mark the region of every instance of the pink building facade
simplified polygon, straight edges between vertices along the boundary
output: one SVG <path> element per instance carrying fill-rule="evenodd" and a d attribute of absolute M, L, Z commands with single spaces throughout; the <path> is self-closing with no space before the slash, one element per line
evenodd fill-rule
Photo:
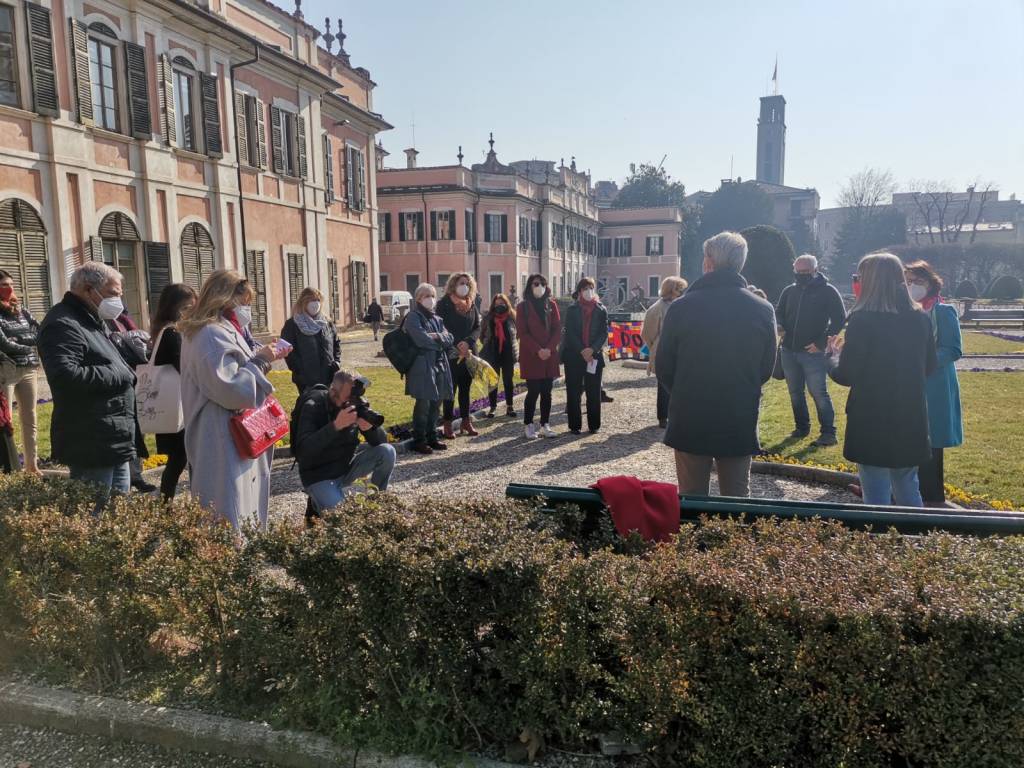
<path fill-rule="evenodd" d="M 485 301 L 515 285 L 520 297 L 528 274 L 545 273 L 558 296 L 571 291 L 579 277 L 595 273 L 598 226 L 597 213 L 589 193 L 589 177 L 572 166 L 532 163 L 533 167 L 500 164 L 492 142 L 486 162 L 467 167 L 459 165 L 380 170 L 378 182 L 381 290 L 414 290 L 421 281 L 443 286 L 452 272 L 467 271 L 475 276 Z"/>
<path fill-rule="evenodd" d="M 415 167 L 416 150 L 407 150 L 409 168 L 378 170 L 380 290 L 414 290 L 422 281 L 443 287 L 451 273 L 465 271 L 475 275 L 485 302 L 514 286 L 521 297 L 527 276 L 535 272 L 544 273 L 557 296 L 568 296 L 583 275 L 597 278 L 611 306 L 621 303 L 619 285 L 650 287 L 652 278 L 679 274 L 679 239 L 682 227 L 682 210 L 671 208 L 615 210 L 597 208 L 589 174 L 578 171 L 574 160 L 568 165 L 546 161 L 517 161 L 505 166 L 498 159 L 492 143 L 486 162 L 468 167 L 461 164 L 447 166 Z M 608 255 L 602 255 L 602 242 L 609 247 Z"/>
<path fill-rule="evenodd" d="M 86 259 L 102 259 L 124 273 L 126 305 L 144 327 L 164 284 L 179 280 L 198 287 L 212 270 L 228 266 L 245 272 L 257 291 L 253 328 L 268 335 L 280 329 L 298 292 L 307 284 L 321 288 L 332 316 L 342 325 L 358 321 L 378 272 L 375 200 L 375 135 L 391 127 L 373 111 L 373 82 L 367 70 L 353 66 L 344 50 L 330 52 L 336 37 L 263 0 L 211 0 L 197 4 L 183 0 L 43 0 L 0 0 L 0 74 L 0 131 L 0 268 L 10 271 L 32 311 L 41 317 L 66 289 L 69 274 Z"/>

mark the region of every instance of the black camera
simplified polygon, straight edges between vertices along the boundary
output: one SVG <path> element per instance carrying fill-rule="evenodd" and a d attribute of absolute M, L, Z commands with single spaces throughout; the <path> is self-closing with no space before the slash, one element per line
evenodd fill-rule
<path fill-rule="evenodd" d="M 383 426 L 385 419 L 384 415 L 371 409 L 369 403 L 364 397 L 366 390 L 370 383 L 365 377 L 360 376 L 355 378 L 352 382 L 350 395 L 343 407 L 354 407 L 358 418 L 370 424 L 375 428 Z"/>

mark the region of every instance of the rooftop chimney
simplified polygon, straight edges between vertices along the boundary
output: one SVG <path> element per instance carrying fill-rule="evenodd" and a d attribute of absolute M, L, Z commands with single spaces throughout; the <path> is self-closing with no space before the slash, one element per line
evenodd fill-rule
<path fill-rule="evenodd" d="M 419 153 L 415 148 L 410 148 L 403 150 L 407 158 L 407 169 L 415 169 L 417 166 L 417 157 Z"/>

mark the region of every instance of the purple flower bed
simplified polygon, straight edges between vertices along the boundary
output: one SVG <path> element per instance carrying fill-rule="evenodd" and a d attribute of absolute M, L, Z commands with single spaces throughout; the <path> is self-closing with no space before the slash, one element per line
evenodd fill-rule
<path fill-rule="evenodd" d="M 393 437 L 395 441 L 401 441 L 412 438 L 412 423 L 397 424 L 387 428 L 387 432 Z M 489 398 L 484 397 L 473 401 L 470 406 L 471 413 L 475 413 L 490 408 L 490 403 Z M 526 386 L 524 382 L 515 386 L 513 390 L 513 395 L 519 395 L 526 391 Z M 505 398 L 504 391 L 502 390 L 498 392 L 498 402 L 504 402 Z M 454 410 L 454 418 L 461 418 L 461 413 L 459 407 Z"/>

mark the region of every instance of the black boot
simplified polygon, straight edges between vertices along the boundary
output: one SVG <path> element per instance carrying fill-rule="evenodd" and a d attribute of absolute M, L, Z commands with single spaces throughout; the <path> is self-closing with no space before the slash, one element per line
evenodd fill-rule
<path fill-rule="evenodd" d="M 307 528 L 312 528 L 315 520 L 320 518 L 320 514 L 312 498 L 307 496 L 307 503 L 305 513 L 305 524 Z"/>

